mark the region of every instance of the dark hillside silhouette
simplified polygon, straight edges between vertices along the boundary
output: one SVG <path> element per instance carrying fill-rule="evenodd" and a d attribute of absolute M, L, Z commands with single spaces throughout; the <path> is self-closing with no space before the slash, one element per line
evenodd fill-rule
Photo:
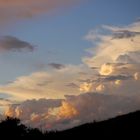
<path fill-rule="evenodd" d="M 36 128 L 32 129 L 34 128 L 29 128 L 22 124 L 21 124 L 19 119 L 15 118 L 13 118 L 7 117 L 7 119 L 1 122 L 0 125 L 0 137 L 16 138 L 19 137 L 38 137 L 42 138 L 43 137 L 43 133 L 38 129 Z"/>
<path fill-rule="evenodd" d="M 70 129 L 58 132 L 47 132 L 43 133 L 37 129 L 29 128 L 28 129 L 25 125 L 21 124 L 19 119 L 13 118 L 8 118 L 0 123 L 0 136 L 3 137 L 7 137 L 7 136 L 11 138 L 22 137 L 28 137 L 46 139 L 51 139 L 56 138 L 54 139 L 65 138 L 69 138 L 73 139 L 77 137 L 76 136 L 80 138 L 81 137 L 87 139 L 103 138 L 114 139 L 120 139 L 128 137 L 132 139 L 134 139 L 134 137 L 137 137 L 137 139 L 140 139 L 140 111 L 138 111 L 136 112 L 121 116 L 115 118 L 100 122 L 95 122 L 86 124 Z"/>

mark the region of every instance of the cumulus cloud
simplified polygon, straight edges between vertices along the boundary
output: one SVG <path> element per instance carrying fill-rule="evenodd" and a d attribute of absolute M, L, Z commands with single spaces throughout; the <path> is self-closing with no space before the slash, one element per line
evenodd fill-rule
<path fill-rule="evenodd" d="M 39 15 L 39 14 L 48 13 L 52 10 L 55 9 L 60 8 L 64 6 L 72 5 L 74 3 L 78 2 L 79 0 L 47 0 L 23 0 L 9 0 L 11 1 L 0 0 L 0 16 L 1 22 L 7 23 L 8 22 L 12 20 L 14 21 L 15 19 L 30 18 Z"/>
<path fill-rule="evenodd" d="M 63 100 L 62 105 L 59 109 L 58 115 L 60 118 L 69 119 L 73 118 L 73 117 L 78 115 L 78 111 L 76 109 L 73 105 L 65 101 L 64 102 Z"/>
<path fill-rule="evenodd" d="M 90 91 L 94 91 L 104 93 L 114 94 L 131 95 L 136 95 L 137 93 L 137 97 L 139 93 L 139 89 L 140 83 L 136 80 L 139 80 L 140 62 L 140 41 L 139 43 L 140 37 L 140 22 L 136 22 L 132 24 L 127 26 L 122 27 L 108 26 L 103 26 L 102 28 L 109 31 L 107 35 L 97 34 L 98 42 L 96 42 L 96 47 L 87 51 L 92 54 L 92 57 L 86 57 L 82 60 L 90 67 L 99 67 L 98 71 L 99 75 L 96 80 L 94 80 L 91 82 L 87 82 L 87 85 L 90 85 Z M 85 38 L 91 41 L 97 40 L 96 39 L 96 35 L 97 31 L 92 31 L 88 32 L 90 33 Z"/>
<path fill-rule="evenodd" d="M 129 63 L 129 61 L 135 62 L 137 62 L 138 64 L 140 55 L 139 56 L 140 48 L 140 44 L 139 39 L 140 41 L 140 36 L 139 34 L 135 34 L 132 38 L 134 40 L 132 40 L 129 38 L 123 37 L 122 39 L 116 38 L 117 39 L 112 39 L 113 35 L 112 36 L 112 32 L 115 32 L 122 30 L 127 30 L 130 32 L 140 32 L 140 22 L 136 22 L 138 23 L 134 23 L 125 27 L 117 27 L 103 26 L 105 29 L 111 31 L 111 33 L 108 35 L 98 35 L 100 39 L 98 43 L 97 42 L 97 46 L 92 49 L 89 50 L 89 53 L 91 53 L 92 57 L 87 57 L 83 58 L 84 63 L 88 64 L 90 67 L 94 67 L 99 66 L 99 67 L 105 63 L 115 63 L 116 61 L 116 59 L 120 63 L 123 58 L 123 60 L 124 62 Z M 93 41 L 95 40 L 95 35 L 97 35 L 93 32 L 92 31 L 92 35 L 90 31 L 90 37 L 91 38 L 93 34 L 93 38 L 94 37 L 92 40 Z M 89 36 L 88 34 L 87 36 Z M 93 53 L 94 51 L 94 55 Z"/>
<path fill-rule="evenodd" d="M 8 116 L 13 116 L 14 114 L 14 117 L 20 117 L 22 120 L 22 118 L 27 119 L 32 113 L 37 114 L 41 114 L 46 112 L 47 113 L 49 108 L 53 108 L 61 105 L 61 100 L 57 99 L 58 100 L 48 99 L 42 99 L 44 98 L 38 100 L 32 99 L 34 100 L 27 100 L 24 102 L 18 105 L 12 105 L 10 109 L 5 112 L 7 115 Z M 15 108 L 15 110 L 12 109 Z"/>
<path fill-rule="evenodd" d="M 29 51 L 30 52 L 34 50 L 34 46 L 29 43 L 25 41 L 23 41 L 15 37 L 11 36 L 4 36 L 0 38 L 0 53 L 3 52 L 12 52 L 10 51 L 14 52 L 18 52 L 27 51 L 28 52 Z"/>
<path fill-rule="evenodd" d="M 98 40 L 95 47 L 88 51 L 92 53 L 92 57 L 87 57 L 83 58 L 84 64 L 76 65 L 67 65 L 63 68 L 58 70 L 52 68 L 51 71 L 37 72 L 30 75 L 17 78 L 14 82 L 3 86 L 2 84 L 0 87 L 0 92 L 6 93 L 11 95 L 13 99 L 24 100 L 29 99 L 27 105 L 26 101 L 21 103 L 20 105 L 11 105 L 5 114 L 9 116 L 14 116 L 18 117 L 22 119 L 24 123 L 36 127 L 49 129 L 64 129 L 68 128 L 87 122 L 95 120 L 100 120 L 126 113 L 139 109 L 140 103 L 140 97 L 139 99 L 140 91 L 140 44 L 139 42 L 140 38 L 139 34 L 136 34 L 128 38 L 126 34 L 121 38 L 115 37 L 113 40 L 114 32 L 127 30 L 132 33 L 135 32 L 140 32 L 140 21 L 124 27 L 116 27 L 104 26 L 104 28 L 110 31 L 107 35 L 98 34 Z M 43 100 L 47 103 L 49 98 L 50 100 L 49 105 L 40 106 L 41 100 L 30 100 L 33 98 L 48 98 Z M 90 31 L 90 40 L 94 41 L 96 39 L 94 33 Z M 59 100 L 58 104 L 55 103 Z M 134 39 L 132 41 L 131 37 Z"/>
<path fill-rule="evenodd" d="M 134 110 L 139 109 L 140 102 L 140 99 L 135 98 L 131 98 L 120 96 L 106 95 L 94 93 L 89 93 L 85 94 L 82 94 L 78 96 L 66 96 L 66 99 L 62 100 L 57 100 L 59 99 L 53 100 L 42 99 L 38 100 L 29 100 L 24 102 L 19 105 L 14 105 L 10 106 L 8 110 L 4 114 L 11 117 L 19 117 L 22 121 L 24 123 L 33 127 L 37 127 L 42 129 L 53 130 L 60 130 L 69 128 L 78 125 L 95 120 L 97 121 L 109 118 L 110 117 L 115 117 L 113 116 L 124 114 Z"/>
<path fill-rule="evenodd" d="M 80 91 L 83 92 L 90 92 L 92 89 L 92 83 L 88 82 L 85 82 L 81 84 L 80 87 Z"/>
<path fill-rule="evenodd" d="M 11 100 L 4 98 L 0 98 L 0 112 L 2 113 L 10 107 L 8 106 L 14 105 L 14 104 L 18 105 L 18 102 L 14 101 L 15 100 Z M 0 118 L 1 120 L 1 116 L 0 114 Z"/>

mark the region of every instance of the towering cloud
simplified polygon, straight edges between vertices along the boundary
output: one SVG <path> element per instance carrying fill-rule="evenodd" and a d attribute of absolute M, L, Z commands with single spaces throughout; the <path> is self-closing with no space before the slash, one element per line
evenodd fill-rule
<path fill-rule="evenodd" d="M 117 115 L 127 113 L 139 109 L 140 105 L 140 97 L 139 99 L 140 91 L 140 34 L 139 36 L 140 28 L 140 21 L 124 27 L 117 27 L 103 26 L 108 31 L 108 35 L 103 35 L 97 34 L 97 38 L 93 31 L 88 34 L 86 38 L 87 38 L 93 41 L 96 39 L 97 46 L 90 50 L 90 54 L 95 54 L 91 57 L 87 57 L 83 58 L 84 64 L 78 65 L 77 66 L 71 65 L 67 65 L 61 69 L 59 66 L 61 66 L 52 64 L 60 70 L 53 69 L 47 72 L 40 72 L 34 73 L 29 76 L 25 76 L 17 78 L 13 83 L 8 84 L 4 86 L 0 85 L 0 91 L 11 95 L 13 99 L 15 98 L 21 101 L 23 100 L 27 100 L 27 94 L 30 100 L 23 102 L 19 105 L 11 105 L 5 114 L 9 116 L 14 116 L 18 117 L 22 119 L 24 123 L 35 127 L 51 129 L 64 129 L 72 127 L 76 125 L 94 120 L 98 120 L 105 119 L 109 117 L 113 117 Z M 51 100 L 46 99 L 40 100 L 32 100 L 32 98 L 49 98 Z M 45 101 L 45 104 L 40 104 Z M 50 98 L 56 98 L 53 100 Z"/>
<path fill-rule="evenodd" d="M 78 125 L 95 120 L 101 120 L 105 119 L 126 113 L 139 109 L 140 103 L 140 99 L 129 97 L 109 95 L 100 95 L 96 93 L 85 93 L 87 94 L 82 94 L 78 96 L 66 96 L 66 100 L 48 100 L 44 99 L 36 100 L 29 100 L 24 102 L 19 105 L 12 105 L 5 113 L 5 115 L 12 117 L 19 117 L 22 121 L 24 123 L 33 127 L 37 127 L 43 129 L 54 130 L 58 130 L 65 129 Z"/>
<path fill-rule="evenodd" d="M 75 107 L 70 104 L 71 103 L 65 102 L 63 100 L 62 105 L 59 109 L 59 110 L 58 114 L 60 118 L 69 119 L 73 118 L 73 116 L 77 116 L 78 115 L 78 111 L 74 108 Z"/>
<path fill-rule="evenodd" d="M 140 33 L 140 22 L 137 22 L 125 27 L 115 27 L 103 26 L 103 28 L 110 32 L 111 30 L 111 34 L 107 35 L 108 36 L 100 35 L 98 34 L 96 37 L 96 33 L 90 31 L 88 35 L 87 34 L 86 39 L 88 39 L 92 41 L 96 40 L 97 38 L 100 40 L 97 44 L 97 45 L 94 49 L 89 52 L 92 54 L 94 50 L 94 55 L 91 57 L 86 57 L 82 60 L 90 66 L 100 66 L 105 63 L 117 63 L 115 62 L 122 63 L 139 63 L 140 51 L 140 41 L 139 43 L 140 36 L 139 31 Z M 120 33 L 124 36 L 120 38 L 114 37 L 114 31 L 115 32 L 124 31 L 127 30 L 127 33 L 124 32 Z M 128 37 L 123 34 L 128 34 L 126 33 L 134 34 L 133 36 L 129 37 Z M 112 39 L 113 36 L 114 38 Z"/>

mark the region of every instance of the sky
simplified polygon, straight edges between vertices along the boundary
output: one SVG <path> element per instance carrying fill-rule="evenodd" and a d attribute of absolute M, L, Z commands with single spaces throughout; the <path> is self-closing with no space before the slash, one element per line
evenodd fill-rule
<path fill-rule="evenodd" d="M 2 118 L 5 116 L 18 117 L 27 125 L 44 129 L 65 129 L 91 121 L 95 119 L 100 120 L 140 109 L 139 97 L 140 91 L 140 18 L 140 0 L 56 0 L 12 0 L 10 1 L 0 0 L 0 67 L 0 110 Z"/>

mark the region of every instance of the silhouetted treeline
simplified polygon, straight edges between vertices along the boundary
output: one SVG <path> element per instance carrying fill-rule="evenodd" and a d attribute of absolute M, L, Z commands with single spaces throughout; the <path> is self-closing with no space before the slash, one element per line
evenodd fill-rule
<path fill-rule="evenodd" d="M 47 131 L 43 133 L 39 129 L 29 128 L 22 124 L 21 124 L 19 119 L 13 118 L 8 118 L 0 123 L 0 138 L 5 137 L 13 138 L 22 137 L 28 138 L 28 137 L 36 139 L 36 138 L 41 139 L 50 139 L 69 138 L 74 139 L 77 137 L 87 139 L 96 139 L 100 138 L 109 139 L 113 139 L 111 140 L 117 139 L 128 138 L 128 137 L 132 139 L 140 139 L 140 111 L 138 111 L 136 112 L 121 116 L 115 118 L 100 122 L 95 122 L 86 124 L 70 129 L 62 131 L 56 132 L 47 132 Z"/>

